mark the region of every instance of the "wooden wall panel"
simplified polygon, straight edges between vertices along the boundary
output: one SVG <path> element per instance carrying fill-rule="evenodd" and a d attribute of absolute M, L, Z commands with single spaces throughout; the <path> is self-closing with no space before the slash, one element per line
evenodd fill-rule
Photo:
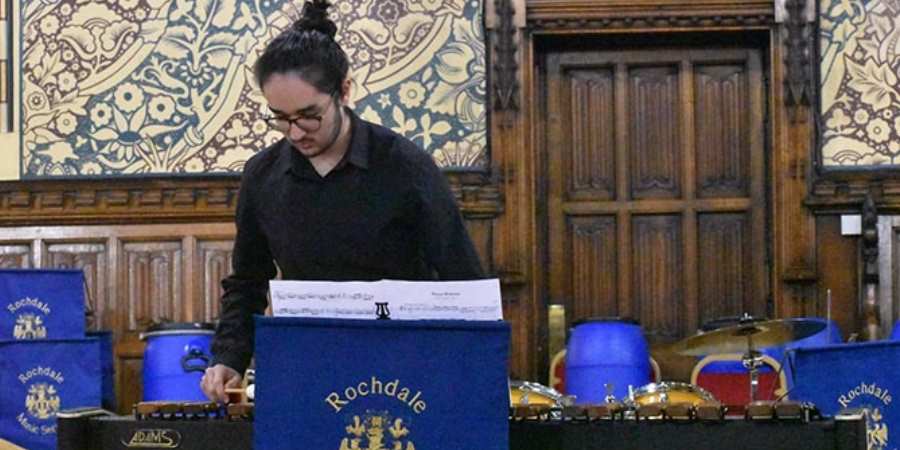
<path fill-rule="evenodd" d="M 630 101 L 628 112 L 629 136 L 629 150 L 632 176 L 631 181 L 631 198 L 638 199 L 661 198 L 678 198 L 681 194 L 681 170 L 683 166 L 678 119 L 679 115 L 679 85 L 678 68 L 674 66 L 651 67 L 637 66 L 628 70 Z"/>
<path fill-rule="evenodd" d="M 84 272 L 86 288 L 86 303 L 91 312 L 89 323 L 90 329 L 97 330 L 111 329 L 112 324 L 107 301 L 108 297 L 109 269 L 108 260 L 109 256 L 106 242 L 88 241 L 55 243 L 51 241 L 46 242 L 43 250 L 46 254 L 42 259 L 46 262 L 41 266 L 52 268 L 80 269 Z"/>
<path fill-rule="evenodd" d="M 221 296 L 223 292 L 221 285 L 221 280 L 231 273 L 232 261 L 232 252 L 233 242 L 225 240 L 204 240 L 197 241 L 197 250 L 195 254 L 194 270 L 200 272 L 200 276 L 195 275 L 193 279 L 201 282 L 195 284 L 195 290 L 193 296 L 194 317 L 196 321 L 212 322 L 219 317 Z"/>
<path fill-rule="evenodd" d="M 748 195 L 749 181 L 748 137 L 749 130 L 746 129 L 748 108 L 747 101 L 747 69 L 743 66 L 707 64 L 695 66 L 695 135 L 705 137 L 696 150 L 696 194 L 699 198 L 722 197 L 742 197 Z"/>
<path fill-rule="evenodd" d="M 30 243 L 21 243 L 12 242 L 0 244 L 0 268 L 31 268 L 32 255 Z"/>
<path fill-rule="evenodd" d="M 753 263 L 749 224 L 746 215 L 742 214 L 701 214 L 698 218 L 698 231 L 703 238 L 698 244 L 698 266 L 687 270 L 697 270 L 698 286 L 698 311 L 700 324 L 717 318 L 739 316 L 746 312 L 759 316 L 765 316 L 764 311 L 758 310 L 754 307 L 750 268 Z"/>
<path fill-rule="evenodd" d="M 634 309 L 633 316 L 638 319 L 645 330 L 655 330 L 650 334 L 663 338 L 673 338 L 685 335 L 682 316 L 684 297 L 681 278 L 684 272 L 682 241 L 682 217 L 671 215 L 634 216 L 632 223 L 633 236 L 632 241 L 633 254 L 632 265 L 633 281 L 632 290 L 634 299 L 631 303 Z"/>
<path fill-rule="evenodd" d="M 610 317 L 619 315 L 617 288 L 617 229 L 615 216 L 598 216 L 594 217 L 576 217 L 568 219 L 572 238 L 570 253 L 572 260 L 570 266 L 572 280 L 582 280 L 581 283 L 571 283 L 572 303 L 571 317 L 579 318 L 601 316 Z"/>
<path fill-rule="evenodd" d="M 615 121 L 613 69 L 600 67 L 590 70 L 573 70 L 569 72 L 570 78 L 572 110 L 569 119 L 572 125 L 573 141 L 582 144 L 573 149 L 568 162 L 572 176 L 568 195 L 574 199 L 614 199 L 616 194 L 615 163 L 616 165 L 614 130 Z"/>
<path fill-rule="evenodd" d="M 862 328 L 862 318 L 860 314 L 860 261 L 858 236 L 841 236 L 841 215 L 816 215 L 816 230 L 817 266 L 818 280 L 810 286 L 810 292 L 806 296 L 794 299 L 793 303 L 792 316 L 812 316 L 827 317 L 827 290 L 832 290 L 832 317 L 843 331 L 845 339 Z"/>
<path fill-rule="evenodd" d="M 466 220 L 466 226 L 475 248 L 479 255 L 482 266 L 486 273 L 493 273 L 494 271 L 492 254 L 491 250 L 493 245 L 493 221 L 489 219 L 479 218 Z"/>
<path fill-rule="evenodd" d="M 155 323 L 166 322 L 180 322 L 185 320 L 183 297 L 182 248 L 180 242 L 126 242 L 122 244 L 121 260 L 122 268 L 120 273 L 123 277 L 119 283 L 125 296 L 125 301 L 128 306 L 127 331 L 140 331 Z"/>

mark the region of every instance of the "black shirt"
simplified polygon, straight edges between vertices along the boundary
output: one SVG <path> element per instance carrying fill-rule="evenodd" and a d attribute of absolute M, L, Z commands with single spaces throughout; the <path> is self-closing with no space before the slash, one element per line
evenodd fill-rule
<path fill-rule="evenodd" d="M 253 351 L 253 314 L 263 314 L 267 304 L 268 281 L 276 276 L 276 263 L 284 280 L 459 280 L 483 278 L 482 268 L 446 180 L 430 156 L 410 141 L 387 129 L 360 119 L 348 110 L 351 120 L 351 137 L 348 150 L 341 162 L 324 177 L 319 175 L 308 160 L 284 138 L 251 158 L 244 167 L 236 214 L 237 231 L 233 254 L 233 273 L 221 282 L 224 290 L 220 321 L 213 344 L 214 363 L 222 363 L 242 373 L 248 365 Z"/>

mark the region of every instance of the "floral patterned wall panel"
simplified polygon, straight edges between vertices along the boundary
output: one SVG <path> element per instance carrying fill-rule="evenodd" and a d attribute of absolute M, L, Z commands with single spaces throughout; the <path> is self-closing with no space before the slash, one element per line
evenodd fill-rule
<path fill-rule="evenodd" d="M 823 165 L 834 168 L 870 167 L 900 164 L 900 0 L 821 0 L 820 7 L 821 64 L 820 69 L 822 122 L 821 127 L 821 155 Z"/>
<path fill-rule="evenodd" d="M 260 119 L 267 107 L 253 80 L 251 67 L 264 45 L 298 16 L 302 3 L 289 0 L 24 0 L 18 13 L 23 27 L 20 61 L 22 94 L 21 174 L 23 179 L 217 174 L 238 173 L 250 156 L 281 137 Z M 333 0 L 332 17 L 339 26 L 338 41 L 348 53 L 355 82 L 353 98 L 355 111 L 366 119 L 386 126 L 415 141 L 445 169 L 478 171 L 487 165 L 485 55 L 481 0 Z"/>

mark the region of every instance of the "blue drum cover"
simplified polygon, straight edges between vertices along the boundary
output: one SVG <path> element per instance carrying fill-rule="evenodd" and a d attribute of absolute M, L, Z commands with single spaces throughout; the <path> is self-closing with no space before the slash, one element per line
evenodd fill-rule
<path fill-rule="evenodd" d="M 566 388 L 567 394 L 575 395 L 577 404 L 587 404 L 604 403 L 606 395 L 606 384 L 611 384 L 614 397 L 619 400 L 623 400 L 629 396 L 629 386 L 637 389 L 650 383 L 650 375 L 649 350 L 640 326 L 633 322 L 614 320 L 591 320 L 574 326 L 567 346 L 566 361 Z"/>
<path fill-rule="evenodd" d="M 0 438 L 30 450 L 47 450 L 56 449 L 56 413 L 63 409 L 101 406 L 100 340 L 88 339 L 21 341 L 0 341 L 0 400 Z"/>
<path fill-rule="evenodd" d="M 813 402 L 823 414 L 832 415 L 845 408 L 869 408 L 871 413 L 867 419 L 868 448 L 876 450 L 894 450 L 900 448 L 900 372 L 900 342 L 892 341 L 863 342 L 795 349 L 788 354 L 793 366 L 794 388 L 791 394 L 792 400 Z"/>
<path fill-rule="evenodd" d="M 335 449 L 366 448 L 401 449 L 508 450 L 508 413 L 509 407 L 508 364 L 510 328 L 506 322 L 446 321 L 350 320 L 311 319 L 257 316 L 256 320 L 255 371 L 256 390 L 254 448 L 262 450 L 281 449 Z"/>
<path fill-rule="evenodd" d="M 186 330 L 180 332 L 176 331 L 169 334 L 159 334 L 149 333 L 146 337 L 147 344 L 144 354 L 142 378 L 143 384 L 143 401 L 204 401 L 208 399 L 200 388 L 200 381 L 211 355 L 210 347 L 213 335 L 212 331 L 196 331 Z"/>
<path fill-rule="evenodd" d="M 78 339 L 85 337 L 85 317 L 84 276 L 81 270 L 7 269 L 0 272 L 0 339 L 7 340 L 51 339 Z"/>

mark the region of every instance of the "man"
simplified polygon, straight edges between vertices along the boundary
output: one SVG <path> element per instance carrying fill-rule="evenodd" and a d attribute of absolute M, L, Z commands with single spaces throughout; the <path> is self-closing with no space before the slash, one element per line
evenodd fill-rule
<path fill-rule="evenodd" d="M 233 254 L 233 273 L 223 281 L 222 313 L 213 344 L 214 358 L 200 385 L 210 400 L 226 401 L 225 388 L 238 386 L 253 352 L 253 315 L 265 312 L 268 281 L 276 276 L 276 263 L 284 279 L 315 280 L 464 280 L 484 277 L 481 266 L 444 176 L 428 155 L 410 141 L 385 128 L 362 120 L 344 106 L 351 96 L 347 56 L 334 39 L 336 26 L 327 16 L 328 2 L 321 0 L 306 3 L 300 20 L 269 43 L 255 66 L 255 74 L 272 114 L 266 121 L 286 137 L 251 158 L 244 168 L 236 215 L 237 234 Z"/>

